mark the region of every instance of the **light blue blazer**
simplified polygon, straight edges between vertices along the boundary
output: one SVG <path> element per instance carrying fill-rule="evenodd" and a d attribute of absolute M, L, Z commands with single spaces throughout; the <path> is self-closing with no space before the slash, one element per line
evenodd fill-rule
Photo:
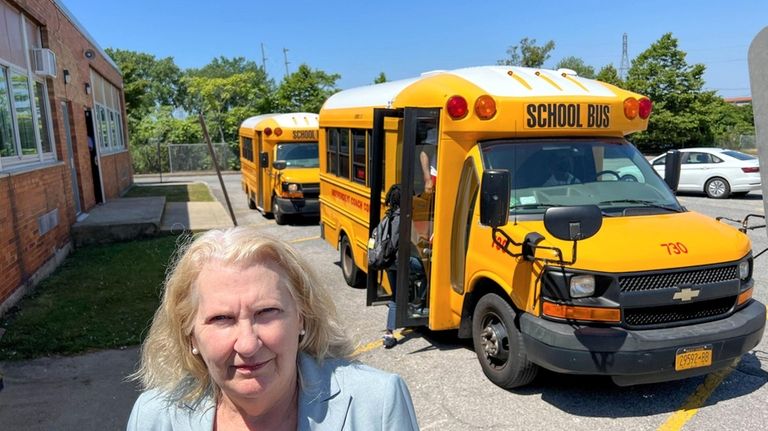
<path fill-rule="evenodd" d="M 298 430 L 379 430 L 406 431 L 419 429 L 410 395 L 404 381 L 397 375 L 384 372 L 359 363 L 335 359 L 326 359 L 320 364 L 307 354 L 299 353 L 299 367 L 302 378 L 298 402 Z M 171 405 L 164 394 L 156 390 L 151 390 L 141 394 L 135 403 L 128 422 L 127 431 L 166 431 L 212 431 L 215 409 L 214 400 L 207 398 L 194 408 L 187 405 Z"/>

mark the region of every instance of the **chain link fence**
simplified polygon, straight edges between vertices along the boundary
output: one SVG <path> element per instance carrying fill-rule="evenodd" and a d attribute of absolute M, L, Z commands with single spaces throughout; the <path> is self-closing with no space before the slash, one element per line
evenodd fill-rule
<path fill-rule="evenodd" d="M 207 144 L 200 144 L 172 144 L 168 145 L 168 153 L 169 173 L 186 172 L 215 171 Z M 234 156 L 226 143 L 214 143 L 213 147 L 220 170 L 228 170 Z"/>
<path fill-rule="evenodd" d="M 715 140 L 716 147 L 733 149 L 749 153 L 756 153 L 756 138 L 754 134 L 729 134 L 721 136 Z"/>

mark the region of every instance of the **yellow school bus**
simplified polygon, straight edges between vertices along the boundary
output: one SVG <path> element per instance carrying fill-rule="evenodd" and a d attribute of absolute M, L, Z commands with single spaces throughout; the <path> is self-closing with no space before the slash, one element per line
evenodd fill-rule
<path fill-rule="evenodd" d="M 511 388 L 530 383 L 540 366 L 560 373 L 608 375 L 619 385 L 659 382 L 704 374 L 727 365 L 760 342 L 765 323 L 765 307 L 753 299 L 751 242 L 744 233 L 681 206 L 671 189 L 625 136 L 646 129 L 652 106 L 650 99 L 605 83 L 577 76 L 573 71 L 491 66 L 425 73 L 415 78 L 347 90 L 329 97 L 320 113 L 320 204 L 322 237 L 339 251 L 343 276 L 351 286 L 366 281 L 368 305 L 388 300 L 393 290 L 376 270 L 365 275 L 368 237 L 381 217 L 384 192 L 395 183 L 401 188 L 399 241 L 395 296 L 398 326 L 425 326 L 433 330 L 458 330 L 459 337 L 472 338 L 481 367 L 488 378 L 500 387 Z"/>
<path fill-rule="evenodd" d="M 291 215 L 318 216 L 319 210 L 318 114 L 309 113 L 276 113 L 251 117 L 242 122 L 239 131 L 242 187 L 247 196 L 249 208 L 259 210 L 266 216 L 272 216 L 279 225 L 285 224 Z"/>

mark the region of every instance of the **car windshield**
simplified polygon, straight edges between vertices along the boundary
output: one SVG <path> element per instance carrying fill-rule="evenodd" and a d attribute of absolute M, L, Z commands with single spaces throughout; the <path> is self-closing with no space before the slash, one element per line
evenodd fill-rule
<path fill-rule="evenodd" d="M 319 167 L 318 150 L 318 146 L 317 142 L 313 142 L 297 143 L 293 142 L 291 143 L 282 143 L 277 146 L 277 160 L 282 160 L 286 162 L 286 167 L 303 168 L 315 168 Z"/>
<path fill-rule="evenodd" d="M 740 152 L 732 150 L 726 150 L 722 152 L 722 153 L 736 159 L 745 161 L 748 160 L 753 160 L 757 158 L 754 156 Z"/>
<path fill-rule="evenodd" d="M 542 215 L 548 207 L 597 204 L 606 216 L 623 216 L 675 212 L 684 211 L 667 185 L 656 173 L 639 151 L 630 143 L 622 139 L 559 139 L 555 140 L 503 140 L 487 141 L 480 144 L 485 169 L 505 169 L 509 171 L 511 182 L 510 210 L 512 215 Z"/>

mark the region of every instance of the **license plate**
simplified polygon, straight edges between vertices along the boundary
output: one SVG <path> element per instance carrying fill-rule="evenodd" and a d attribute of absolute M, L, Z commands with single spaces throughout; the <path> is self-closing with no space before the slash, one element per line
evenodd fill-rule
<path fill-rule="evenodd" d="M 675 366 L 676 371 L 680 371 L 690 369 L 709 366 L 712 364 L 712 345 L 704 345 L 702 346 L 691 347 L 678 349 L 676 353 Z"/>

